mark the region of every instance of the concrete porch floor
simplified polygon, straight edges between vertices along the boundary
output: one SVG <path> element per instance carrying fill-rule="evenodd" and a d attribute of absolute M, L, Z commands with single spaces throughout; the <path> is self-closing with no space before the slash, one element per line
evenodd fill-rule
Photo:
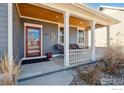
<path fill-rule="evenodd" d="M 86 63 L 91 63 L 91 61 L 89 60 L 81 62 L 75 63 L 76 64 L 72 64 L 68 67 L 65 67 L 63 61 L 64 63 L 64 60 L 60 58 L 52 58 L 51 61 L 47 61 L 38 63 L 34 63 L 30 64 L 22 65 L 22 69 L 21 74 L 19 78 L 19 82 L 25 81 L 26 80 L 30 80 L 30 79 L 43 76 L 57 72 L 66 70 L 67 69 L 81 65 L 88 64 Z"/>

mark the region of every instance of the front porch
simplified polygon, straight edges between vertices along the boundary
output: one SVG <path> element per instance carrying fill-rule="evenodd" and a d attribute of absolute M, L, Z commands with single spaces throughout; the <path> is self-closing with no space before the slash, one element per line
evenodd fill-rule
<path fill-rule="evenodd" d="M 15 38 L 19 38 L 19 44 L 21 45 L 17 45 L 18 41 L 13 41 L 16 42 L 13 46 L 16 50 L 13 54 L 13 59 L 17 54 L 22 59 L 31 58 L 44 57 L 45 54 L 51 52 L 54 54 L 54 51 L 52 51 L 52 48 L 54 44 L 62 44 L 64 48 L 63 49 L 64 57 L 62 63 L 63 61 L 65 67 L 70 67 L 72 63 L 73 64 L 79 62 L 85 61 L 87 60 L 96 61 L 96 59 L 102 57 L 102 51 L 99 49 L 95 48 L 95 30 L 96 28 L 105 27 L 106 25 L 107 35 L 107 47 L 109 47 L 110 43 L 110 24 L 116 24 L 114 23 L 118 22 L 110 17 L 107 18 L 104 14 L 100 14 L 101 13 L 92 10 L 92 12 L 88 11 L 87 12 L 86 6 L 78 4 L 68 4 L 68 8 L 65 7 L 65 4 L 58 4 L 58 7 L 54 4 L 16 4 L 17 11 L 19 15 L 19 19 L 20 23 L 16 26 L 20 28 L 20 32 L 19 36 L 21 37 L 16 37 L 16 35 L 12 36 Z M 39 36 L 33 40 L 34 43 L 32 43 L 31 39 L 26 39 L 29 38 L 27 33 L 31 32 L 32 31 L 36 32 Z M 69 49 L 69 44 L 76 44 L 82 48 L 79 49 Z M 73 11 L 69 10 L 68 11 L 69 7 L 72 7 L 74 11 Z M 89 32 L 91 32 L 91 36 L 88 35 Z M 15 24 L 16 25 L 17 20 L 16 19 Z M 30 46 L 34 44 L 36 45 L 34 46 Z M 14 14 L 15 18 L 17 15 Z M 13 28 L 17 29 L 15 27 L 15 26 Z M 89 37 L 91 37 L 90 39 L 89 41 Z M 89 42 L 91 43 L 89 46 Z M 87 47 L 87 49 L 83 48 Z M 77 11 L 74 10 L 79 10 Z M 95 14 L 96 13 L 97 13 L 99 14 Z"/>
<path fill-rule="evenodd" d="M 41 62 L 32 64 L 28 64 L 24 65 L 21 66 L 22 70 L 21 74 L 19 78 L 19 81 L 23 81 L 29 79 L 41 76 L 46 75 L 53 73 L 62 71 L 75 67 L 83 65 L 91 64 L 93 63 L 90 56 L 91 52 L 90 54 L 90 50 L 86 49 L 82 49 L 84 50 L 80 50 L 74 51 L 75 50 L 70 50 L 71 54 L 70 52 L 70 66 L 66 67 L 65 67 L 63 63 L 64 63 L 64 58 L 57 56 L 59 57 L 54 57 L 49 61 Z M 96 48 L 96 59 L 98 60 L 103 56 L 102 54 L 104 50 L 103 48 Z M 86 55 L 82 58 L 79 58 L 83 55 L 85 54 Z"/>

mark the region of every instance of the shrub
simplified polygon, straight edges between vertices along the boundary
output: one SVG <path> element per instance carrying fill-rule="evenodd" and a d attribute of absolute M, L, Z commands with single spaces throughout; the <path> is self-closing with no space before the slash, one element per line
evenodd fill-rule
<path fill-rule="evenodd" d="M 100 72 L 99 68 L 90 69 L 82 70 L 78 68 L 78 74 L 81 80 L 83 80 L 88 84 L 93 85 L 97 85 L 101 83 L 99 82 L 100 80 L 99 74 Z"/>
<path fill-rule="evenodd" d="M 104 62 L 104 66 L 103 71 L 108 73 L 114 75 L 118 74 L 118 72 L 122 67 L 124 63 L 124 51 L 123 46 L 122 46 L 117 43 L 115 44 L 114 44 L 108 48 L 105 49 L 104 54 L 103 60 Z"/>

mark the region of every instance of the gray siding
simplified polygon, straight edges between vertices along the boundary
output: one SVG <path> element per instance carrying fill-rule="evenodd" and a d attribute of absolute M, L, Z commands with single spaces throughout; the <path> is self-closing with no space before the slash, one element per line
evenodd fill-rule
<path fill-rule="evenodd" d="M 14 60 L 16 57 L 20 58 L 19 47 L 19 41 L 20 27 L 20 20 L 18 12 L 15 4 L 13 4 L 13 50 Z"/>
<path fill-rule="evenodd" d="M 13 4 L 13 46 L 14 52 L 13 50 L 14 55 L 14 59 L 17 56 L 21 57 L 20 58 L 24 57 L 24 22 L 28 23 L 37 24 L 43 25 L 43 40 L 42 38 L 43 42 L 42 40 L 43 46 L 43 54 L 48 53 L 46 52 L 51 52 L 56 53 L 53 50 L 53 45 L 58 43 L 58 26 L 57 24 L 53 24 L 45 22 L 32 20 L 24 19 L 20 19 L 16 8 L 15 4 Z M 0 4 L 0 57 L 3 52 L 3 50 L 7 50 L 8 42 L 8 4 Z M 69 35 L 70 33 L 69 42 L 70 44 L 77 43 L 77 29 L 73 27 L 70 27 L 70 30 Z M 88 44 L 88 32 L 86 32 L 85 39 L 86 37 L 85 43 L 87 47 Z M 56 37 L 53 37 L 54 36 Z"/>
<path fill-rule="evenodd" d="M 43 33 L 42 37 L 43 35 L 42 39 L 43 37 L 42 41 L 43 45 L 42 44 L 43 48 L 42 46 L 43 50 L 43 54 L 44 54 L 48 52 L 56 53 L 55 52 L 53 48 L 53 45 L 58 43 L 58 25 L 56 24 L 49 23 L 41 21 L 31 20 L 22 18 L 21 21 L 21 25 L 20 29 L 22 30 L 20 30 L 21 34 L 20 32 L 21 37 L 19 41 L 20 41 L 20 45 L 19 43 L 20 47 L 20 52 L 22 57 L 24 57 L 24 23 L 29 23 L 43 25 Z M 76 44 L 77 42 L 77 28 L 75 27 L 70 27 L 69 36 L 70 34 L 69 39 L 69 43 L 72 44 Z M 85 36 L 86 36 L 86 39 L 87 37 L 87 32 Z M 87 38 L 86 41 L 85 41 L 87 45 L 87 40 Z M 53 37 L 54 36 L 56 37 Z"/>
<path fill-rule="evenodd" d="M 8 40 L 8 4 L 7 3 L 3 3 L 3 5 L 1 2 L 0 7 L 0 57 L 5 49 L 7 52 Z"/>
<path fill-rule="evenodd" d="M 58 25 L 57 24 L 53 24 L 45 22 L 32 20 L 25 19 L 21 19 L 21 33 L 20 48 L 21 55 L 23 58 L 24 54 L 24 23 L 26 22 L 27 23 L 38 24 L 43 25 L 43 33 L 42 31 L 43 35 L 42 33 L 43 38 L 42 36 L 43 40 L 42 38 L 43 48 L 42 46 L 43 50 L 43 54 L 48 53 L 46 52 L 51 52 L 55 53 L 53 50 L 53 45 L 58 43 Z M 56 37 L 53 37 L 54 34 Z M 53 38 L 55 39 L 50 39 Z"/>
<path fill-rule="evenodd" d="M 70 27 L 69 32 L 69 43 L 72 44 L 77 44 L 77 28 L 75 27 Z M 79 45 L 80 48 L 83 48 L 88 46 L 88 31 L 85 31 L 85 44 L 83 45 Z"/>
<path fill-rule="evenodd" d="M 69 30 L 69 43 L 72 44 L 77 44 L 77 28 L 75 27 L 70 27 Z"/>

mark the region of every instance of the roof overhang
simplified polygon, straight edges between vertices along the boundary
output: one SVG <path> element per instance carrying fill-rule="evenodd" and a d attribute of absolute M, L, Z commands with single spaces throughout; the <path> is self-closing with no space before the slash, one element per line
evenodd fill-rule
<path fill-rule="evenodd" d="M 124 11 L 124 7 L 118 7 L 108 6 L 104 6 L 102 5 L 98 8 L 108 9 L 115 10 Z"/>
<path fill-rule="evenodd" d="M 96 20 L 96 28 L 98 28 L 103 27 L 107 25 L 111 25 L 119 23 L 119 21 L 105 14 L 103 14 L 103 13 L 92 9 L 83 4 L 69 3 L 32 3 L 34 4 L 30 3 L 28 4 L 26 3 L 20 3 L 15 5 L 17 5 L 17 8 L 19 12 L 20 17 L 25 18 L 38 19 L 43 20 L 41 19 L 45 20 L 58 23 L 62 23 L 62 25 L 64 21 L 63 16 L 63 15 L 65 12 L 69 12 L 71 14 L 70 19 L 70 25 L 82 27 L 88 29 L 90 29 L 90 21 L 94 20 L 95 22 Z"/>
<path fill-rule="evenodd" d="M 88 7 L 84 4 L 81 4 L 77 3 L 79 4 L 75 3 L 38 3 L 40 4 L 36 4 L 34 5 L 39 5 L 39 6 L 41 5 L 47 8 L 58 11 L 65 12 L 69 12 L 73 15 L 77 16 L 81 18 L 84 18 L 88 20 L 93 20 L 100 24 L 105 25 L 111 25 L 119 23 L 120 21 L 108 15 L 96 10 L 94 10 Z"/>

